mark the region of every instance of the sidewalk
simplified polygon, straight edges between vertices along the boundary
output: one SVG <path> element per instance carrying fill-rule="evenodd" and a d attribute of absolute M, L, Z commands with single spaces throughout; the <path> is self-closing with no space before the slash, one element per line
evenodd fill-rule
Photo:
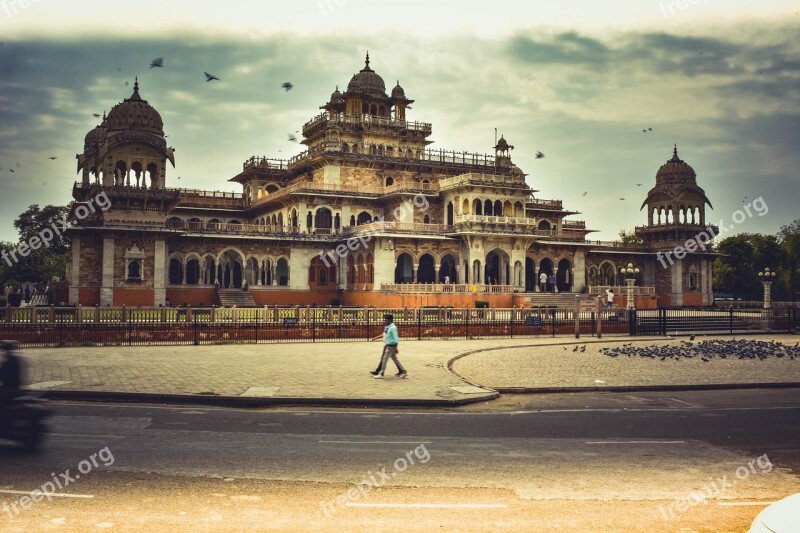
<path fill-rule="evenodd" d="M 698 360 L 662 361 L 638 358 L 611 358 L 598 352 L 599 348 L 631 342 L 676 344 L 680 341 L 657 338 L 606 337 L 602 339 L 538 338 L 431 341 L 402 341 L 398 357 L 410 373 L 407 379 L 394 378 L 395 369 L 390 361 L 385 380 L 373 379 L 369 372 L 376 367 L 382 346 L 379 342 L 356 342 L 160 347 L 125 347 L 26 349 L 22 351 L 26 364 L 26 381 L 32 389 L 48 390 L 50 398 L 230 405 L 349 405 L 450 406 L 496 398 L 499 392 L 539 392 L 606 389 L 741 386 L 749 384 L 800 384 L 800 359 L 734 360 L 715 360 L 705 363 Z M 797 336 L 768 337 L 792 345 L 799 340 Z M 586 352 L 572 352 L 575 345 L 587 345 Z"/>

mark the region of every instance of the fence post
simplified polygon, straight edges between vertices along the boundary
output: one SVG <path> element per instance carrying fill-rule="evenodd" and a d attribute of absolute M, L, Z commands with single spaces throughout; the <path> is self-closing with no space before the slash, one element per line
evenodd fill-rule
<path fill-rule="evenodd" d="M 418 310 L 417 308 L 418 328 L 418 340 L 421 340 L 421 328 L 422 310 L 420 307 Z"/>
<path fill-rule="evenodd" d="M 96 323 L 100 323 L 100 309 L 99 304 L 96 304 L 95 307 L 94 322 Z"/>
<path fill-rule="evenodd" d="M 35 306 L 31 307 L 29 307 L 31 314 L 31 319 L 30 323 L 35 324 L 37 323 L 37 311 Z"/>
<path fill-rule="evenodd" d="M 465 308 L 465 314 L 464 312 L 465 322 L 465 339 L 469 339 L 469 320 L 470 308 Z"/>
<path fill-rule="evenodd" d="M 7 304 L 6 308 L 5 317 L 5 322 L 7 323 L 11 323 L 12 321 L 12 310 L 11 306 Z"/>
<path fill-rule="evenodd" d="M 77 311 L 76 320 L 79 325 L 83 323 L 83 308 L 80 304 L 76 307 Z"/>
<path fill-rule="evenodd" d="M 514 339 L 513 338 L 514 318 L 515 309 L 512 307 L 510 311 L 510 338 Z"/>
<path fill-rule="evenodd" d="M 193 335 L 193 344 L 197 346 L 197 345 L 201 344 L 199 342 L 199 325 L 197 320 L 197 316 L 196 315 L 192 323 Z"/>
<path fill-rule="evenodd" d="M 602 308 L 603 304 L 602 300 L 602 296 L 598 296 L 596 303 L 596 313 L 597 317 L 596 328 L 596 336 L 598 339 L 602 338 Z"/>
<path fill-rule="evenodd" d="M 729 309 L 729 331 L 731 335 L 733 332 L 733 308 L 732 305 Z"/>
<path fill-rule="evenodd" d="M 575 338 L 578 339 L 580 338 L 580 310 L 581 306 L 580 295 L 576 294 L 575 297 L 574 318 L 575 326 Z"/>
<path fill-rule="evenodd" d="M 311 308 L 312 314 L 312 342 L 315 342 L 316 338 L 316 308 Z"/>
<path fill-rule="evenodd" d="M 637 313 L 635 308 L 629 310 L 629 336 L 637 336 L 637 317 L 636 315 Z"/>
<path fill-rule="evenodd" d="M 54 309 L 55 309 L 53 305 L 50 305 L 49 309 L 48 310 L 48 322 L 52 324 L 53 323 L 55 322 L 55 313 Z M 34 307 L 34 314 L 36 311 L 36 307 Z"/>
<path fill-rule="evenodd" d="M 366 340 L 369 341 L 371 340 L 370 331 L 370 315 L 369 308 L 365 308 L 366 320 Z"/>
<path fill-rule="evenodd" d="M 663 336 L 667 336 L 667 326 L 666 307 L 659 307 L 658 312 L 658 327 L 659 335 Z"/>

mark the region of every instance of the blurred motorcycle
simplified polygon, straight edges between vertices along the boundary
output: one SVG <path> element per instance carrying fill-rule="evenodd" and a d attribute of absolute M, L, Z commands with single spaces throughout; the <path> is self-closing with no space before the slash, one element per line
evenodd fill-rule
<path fill-rule="evenodd" d="M 18 443 L 29 450 L 36 451 L 40 450 L 47 434 L 47 427 L 46 420 L 52 413 L 51 409 L 46 406 L 46 400 L 41 392 L 26 391 L 13 399 L 0 409 L 0 439 L 10 440 Z"/>

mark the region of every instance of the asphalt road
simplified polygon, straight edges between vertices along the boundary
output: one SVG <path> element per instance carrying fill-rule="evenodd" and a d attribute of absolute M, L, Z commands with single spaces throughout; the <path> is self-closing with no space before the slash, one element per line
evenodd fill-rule
<path fill-rule="evenodd" d="M 766 504 L 800 489 L 800 389 L 674 393 L 589 393 L 562 395 L 506 396 L 494 402 L 448 410 L 321 409 L 293 408 L 245 410 L 142 405 L 56 403 L 48 445 L 40 455 L 25 454 L 11 445 L 0 446 L 0 526 L 0 531 L 306 531 L 743 531 Z M 25 497 L 38 487 L 55 494 L 33 502 Z"/>

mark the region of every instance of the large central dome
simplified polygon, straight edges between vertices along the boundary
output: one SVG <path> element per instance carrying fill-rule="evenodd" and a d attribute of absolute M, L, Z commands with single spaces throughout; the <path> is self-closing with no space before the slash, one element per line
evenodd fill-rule
<path fill-rule="evenodd" d="M 365 63 L 365 67 L 358 73 L 353 76 L 348 85 L 347 91 L 353 93 L 359 93 L 374 97 L 387 97 L 385 82 L 378 74 L 369 67 L 369 54 L 367 53 Z"/>
<path fill-rule="evenodd" d="M 107 123 L 109 131 L 127 130 L 131 129 L 142 130 L 163 136 L 163 123 L 160 115 L 147 101 L 142 99 L 139 94 L 138 80 L 137 78 L 132 96 L 121 103 L 112 108 L 107 117 Z"/>

